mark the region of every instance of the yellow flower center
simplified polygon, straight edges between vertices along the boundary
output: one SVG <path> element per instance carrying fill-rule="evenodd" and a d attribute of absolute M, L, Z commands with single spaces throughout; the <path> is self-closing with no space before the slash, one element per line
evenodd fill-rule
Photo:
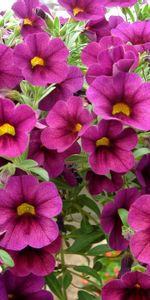
<path fill-rule="evenodd" d="M 24 25 L 28 25 L 32 26 L 33 24 L 33 23 L 29 18 L 25 18 L 23 22 Z"/>
<path fill-rule="evenodd" d="M 74 127 L 73 132 L 80 132 L 81 128 L 82 130 L 82 125 L 79 123 L 77 123 Z"/>
<path fill-rule="evenodd" d="M 106 147 L 110 146 L 110 141 L 107 137 L 103 137 L 103 138 L 97 140 L 96 143 L 96 147 L 103 146 L 108 146 Z"/>
<path fill-rule="evenodd" d="M 36 214 L 35 211 L 35 207 L 34 206 L 27 203 L 23 203 L 17 207 L 17 215 L 20 216 L 25 215 L 23 214 L 28 214 L 35 215 Z"/>
<path fill-rule="evenodd" d="M 2 136 L 6 134 L 8 134 L 14 136 L 15 136 L 16 133 L 15 130 L 14 126 L 11 125 L 7 123 L 6 123 L 0 126 L 0 136 Z"/>
<path fill-rule="evenodd" d="M 73 8 L 73 15 L 75 16 L 79 14 L 80 12 L 84 12 L 84 9 L 78 7 L 74 7 L 76 8 Z"/>
<path fill-rule="evenodd" d="M 124 115 L 129 116 L 131 115 L 131 110 L 129 106 L 125 103 L 121 102 L 117 103 L 113 105 L 112 115 L 115 115 L 119 113 L 123 113 Z"/>
<path fill-rule="evenodd" d="M 13 297 L 13 294 L 8 294 L 8 299 L 13 299 L 14 295 Z"/>
<path fill-rule="evenodd" d="M 32 68 L 36 67 L 37 66 L 45 66 L 45 62 L 43 58 L 36 56 L 32 58 L 31 61 Z"/>
<path fill-rule="evenodd" d="M 140 284 L 135 284 L 135 286 L 134 287 L 139 289 L 140 288 L 141 288 Z"/>

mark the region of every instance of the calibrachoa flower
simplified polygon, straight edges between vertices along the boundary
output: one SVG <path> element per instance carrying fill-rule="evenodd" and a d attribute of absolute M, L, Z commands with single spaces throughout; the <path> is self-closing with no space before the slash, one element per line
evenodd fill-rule
<path fill-rule="evenodd" d="M 136 258 L 141 262 L 145 263 L 150 264 L 150 212 L 150 195 L 143 195 L 136 200 L 131 207 L 129 211 L 128 221 L 130 226 L 134 229 L 135 232 L 130 241 L 130 247 L 131 251 L 135 258 Z"/>
<path fill-rule="evenodd" d="M 88 84 L 91 84 L 98 76 L 105 75 L 111 76 L 116 74 L 121 71 L 123 72 L 127 72 L 136 68 L 138 65 L 139 60 L 138 59 L 138 53 L 134 53 L 134 48 L 131 46 L 126 48 L 121 45 L 120 46 L 114 47 L 107 50 L 103 51 L 100 52 L 97 59 L 97 63 L 90 66 L 87 72 L 86 77 Z"/>
<path fill-rule="evenodd" d="M 31 34 L 43 31 L 43 28 L 45 24 L 44 20 L 43 20 L 39 17 L 36 14 L 36 9 L 39 8 L 43 8 L 47 11 L 49 11 L 48 8 L 46 9 L 46 6 L 41 4 L 39 1 L 40 0 L 17 0 L 12 7 L 13 10 L 17 16 L 21 19 L 22 19 L 22 23 L 21 34 L 24 36 L 28 35 L 26 34 Z"/>
<path fill-rule="evenodd" d="M 14 176 L 10 177 L 6 185 L 5 189 L 0 190 L 0 211 L 1 215 L 0 222 L 0 229 L 4 236 L 0 241 L 0 245 L 5 248 L 12 250 L 20 250 L 28 246 L 35 248 L 40 248 L 46 246 L 52 242 L 57 238 L 58 234 L 58 228 L 56 223 L 51 219 L 60 213 L 62 208 L 62 204 L 61 199 L 56 188 L 54 184 L 49 182 L 45 182 L 39 183 L 37 179 L 33 176 L 24 175 L 22 176 Z"/>
<path fill-rule="evenodd" d="M 138 181 L 142 187 L 142 191 L 146 194 L 150 194 L 150 154 L 146 155 L 144 155 L 138 164 L 136 168 L 136 174 Z"/>
<path fill-rule="evenodd" d="M 90 66 L 99 62 L 98 58 L 100 54 L 102 51 L 112 49 L 112 48 L 123 44 L 123 43 L 120 38 L 108 36 L 102 38 L 99 43 L 95 42 L 92 42 L 87 45 L 83 50 L 81 56 L 81 58 L 84 64 L 89 67 Z"/>
<path fill-rule="evenodd" d="M 114 77 L 105 76 L 101 76 L 95 79 L 92 83 L 87 92 L 87 96 L 93 105 L 94 103 L 94 110 L 96 114 L 101 116 L 105 119 L 113 119 L 120 120 L 124 124 L 129 125 L 142 130 L 150 130 L 150 117 L 149 119 L 150 111 L 150 83 L 146 82 L 142 82 L 141 77 L 137 74 L 128 73 L 120 72 Z"/>
<path fill-rule="evenodd" d="M 124 22 L 118 25 L 117 28 L 113 29 L 112 30 L 112 35 L 116 36 L 120 38 L 121 38 L 124 43 L 131 43 L 136 49 L 139 52 L 149 51 L 150 49 L 150 20 L 146 20 L 144 21 L 139 21 L 132 23 Z"/>
<path fill-rule="evenodd" d="M 5 45 L 4 44 L 0 44 L 0 89 L 5 88 L 13 88 L 18 84 L 20 83 L 23 78 L 20 70 L 14 65 L 13 54 L 13 50 Z"/>
<path fill-rule="evenodd" d="M 36 276 L 31 274 L 31 275 L 22 278 L 14 276 L 10 271 L 6 271 L 5 273 L 0 275 L 0 298 L 4 300 L 21 300 L 19 299 L 26 300 L 53 300 L 53 298 L 52 294 L 48 291 L 41 290 L 44 286 L 44 279 L 41 277 Z"/>
<path fill-rule="evenodd" d="M 15 106 L 15 105 L 11 100 L 5 99 L 0 98 L 0 151 L 0 155 L 2 156 L 15 157 L 21 155 L 25 150 L 27 146 L 28 142 L 28 134 L 33 128 L 36 122 L 36 119 L 34 111 L 27 105 L 22 104 L 18 106 Z"/>
<path fill-rule="evenodd" d="M 78 97 L 73 96 L 66 102 L 58 101 L 53 108 L 49 113 L 46 119 L 46 121 L 49 127 L 43 130 L 41 137 L 42 144 L 49 149 L 56 149 L 60 152 L 63 152 L 71 146 L 77 139 L 83 135 L 86 130 L 90 125 L 89 125 L 93 118 L 87 109 L 84 108 L 82 99 Z"/>
<path fill-rule="evenodd" d="M 138 0 L 101 0 L 101 4 L 104 5 L 106 5 L 108 7 L 113 7 L 117 6 L 122 7 L 129 7 L 137 3 Z"/>
<path fill-rule="evenodd" d="M 106 285 L 104 287 L 102 290 L 102 300 L 130 300 L 149 300 L 150 298 L 150 277 L 149 275 L 142 272 L 128 272 L 119 279 L 118 279 L 111 281 Z"/>
<path fill-rule="evenodd" d="M 86 130 L 82 138 L 82 144 L 84 151 L 90 153 L 89 159 L 89 163 L 92 169 L 95 173 L 100 175 L 104 175 L 112 171 L 119 173 L 127 172 L 133 167 L 134 163 L 134 159 L 133 155 L 131 151 L 137 143 L 137 137 L 135 132 L 133 129 L 129 128 L 123 130 L 122 124 L 120 122 L 111 120 L 109 121 L 103 120 L 96 126 L 92 126 Z"/>
<path fill-rule="evenodd" d="M 14 60 L 21 70 L 24 78 L 34 85 L 45 86 L 50 83 L 58 83 L 64 80 L 68 71 L 68 67 L 66 61 L 69 52 L 61 39 L 57 38 L 51 39 L 47 33 L 38 33 L 27 36 L 24 43 L 19 44 L 15 47 L 14 52 Z"/>
<path fill-rule="evenodd" d="M 71 0 L 73 1 L 67 0 L 58 0 L 58 1 L 67 11 L 71 16 L 77 20 L 96 20 L 103 16 L 105 11 L 101 4 L 99 0 L 92 0 L 94 1 L 88 0 Z"/>
<path fill-rule="evenodd" d="M 86 177 L 86 178 L 88 185 L 89 192 L 93 195 L 96 195 L 101 193 L 105 191 L 108 192 L 114 192 L 120 189 L 123 184 L 123 180 L 121 175 L 114 172 L 109 173 L 109 177 L 102 175 L 98 175 L 91 171 L 88 171 Z"/>
<path fill-rule="evenodd" d="M 121 278 L 125 273 L 130 272 L 132 266 L 134 262 L 134 260 L 132 256 L 129 252 L 126 252 L 125 255 L 124 254 L 121 260 L 121 268 L 118 275 L 118 278 Z"/>
<path fill-rule="evenodd" d="M 105 17 L 103 17 L 98 20 L 92 20 L 87 23 L 85 29 L 84 34 L 86 34 L 90 40 L 96 41 L 99 42 L 102 37 L 106 36 L 110 36 L 111 34 L 111 29 L 116 28 L 119 23 L 124 22 L 123 18 L 119 16 L 112 16 L 108 19 L 110 20 L 108 22 Z"/>
<path fill-rule="evenodd" d="M 80 148 L 79 144 L 76 143 L 69 148 L 69 149 L 62 153 L 57 152 L 57 150 L 53 149 L 49 149 L 47 148 L 42 144 L 41 137 L 42 130 L 38 129 L 35 129 L 31 132 L 28 157 L 38 162 L 38 164 L 48 171 L 50 178 L 54 178 L 58 176 L 63 172 L 65 165 L 65 159 L 73 154 L 79 154 L 80 152 Z"/>
<path fill-rule="evenodd" d="M 39 106 L 41 110 L 45 110 L 48 111 L 54 106 L 56 102 L 60 100 L 67 101 L 73 94 L 81 89 L 83 84 L 83 75 L 79 68 L 78 68 L 74 66 L 69 66 L 69 71 L 65 79 L 61 83 L 57 84 L 56 85 L 54 90 L 44 99 L 40 102 L 40 106 Z"/>
<path fill-rule="evenodd" d="M 59 236 L 56 240 L 49 245 L 45 247 L 38 249 L 30 247 L 29 246 L 20 251 L 9 251 L 9 253 L 13 259 L 15 265 L 12 269 L 11 267 L 11 273 L 12 271 L 14 275 L 23 277 L 28 275 L 31 273 L 38 276 L 45 276 L 53 272 L 55 267 L 55 260 L 53 254 L 58 253 L 61 247 L 61 237 Z"/>
<path fill-rule="evenodd" d="M 124 250 L 128 247 L 129 243 L 129 241 L 123 237 L 122 232 L 122 228 L 123 224 L 119 215 L 118 210 L 118 209 L 122 208 L 128 210 L 132 204 L 139 195 L 138 189 L 134 188 L 129 188 L 131 189 L 126 189 L 119 191 L 115 197 L 113 202 L 108 203 L 104 205 L 101 216 L 101 226 L 105 233 L 109 235 L 109 246 L 115 250 Z"/>
<path fill-rule="evenodd" d="M 69 186 L 74 187 L 78 185 L 78 183 L 81 183 L 82 182 L 82 178 L 80 176 L 77 172 L 77 170 L 73 167 L 75 166 L 71 165 L 67 164 L 67 166 L 66 164 L 63 172 L 62 175 L 64 179 L 67 183 Z"/>

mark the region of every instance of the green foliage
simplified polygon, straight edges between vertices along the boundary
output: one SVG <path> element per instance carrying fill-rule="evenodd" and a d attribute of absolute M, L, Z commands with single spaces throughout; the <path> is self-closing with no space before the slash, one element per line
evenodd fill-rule
<path fill-rule="evenodd" d="M 101 298 L 92 295 L 84 291 L 79 291 L 78 294 L 78 300 L 98 300 Z"/>
<path fill-rule="evenodd" d="M 14 262 L 10 255 L 4 250 L 2 249 L 0 249 L 0 258 L 4 267 L 6 268 L 7 267 L 14 267 Z"/>

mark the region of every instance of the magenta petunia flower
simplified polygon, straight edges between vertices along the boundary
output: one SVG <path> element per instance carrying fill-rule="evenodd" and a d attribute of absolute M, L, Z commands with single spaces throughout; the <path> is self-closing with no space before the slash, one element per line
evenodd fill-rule
<path fill-rule="evenodd" d="M 40 104 L 39 108 L 42 110 L 48 111 L 54 106 L 56 102 L 60 100 L 67 101 L 73 94 L 81 89 L 83 84 L 83 75 L 79 68 L 78 68 L 74 66 L 69 66 L 69 71 L 65 79 L 61 83 L 57 84 L 56 85 L 54 90 L 44 99 L 40 102 Z"/>
<path fill-rule="evenodd" d="M 21 70 L 24 78 L 34 85 L 45 86 L 50 83 L 58 83 L 64 80 L 68 71 L 68 67 L 66 61 L 69 52 L 61 39 L 55 38 L 50 40 L 48 33 L 39 33 L 33 34 L 28 36 L 25 40 L 25 42 L 17 45 L 14 50 L 14 60 Z"/>
<path fill-rule="evenodd" d="M 13 54 L 13 50 L 5 45 L 4 44 L 0 44 L 0 89 L 5 88 L 13 88 L 20 83 L 23 78 L 20 70 L 14 64 Z M 8 62 L 9 60 L 9 64 Z"/>
<path fill-rule="evenodd" d="M 105 10 L 99 0 L 92 0 L 94 1 L 88 0 L 71 0 L 73 1 L 67 0 L 58 0 L 59 4 L 63 6 L 72 17 L 78 20 L 96 20 L 104 16 Z"/>
<path fill-rule="evenodd" d="M 150 20 L 146 20 L 144 21 L 139 21 L 132 23 L 124 22 L 118 25 L 117 28 L 113 29 L 112 30 L 112 35 L 117 37 L 121 38 L 124 43 L 129 43 L 133 45 L 139 53 L 140 52 L 149 51 L 150 49 Z"/>
<path fill-rule="evenodd" d="M 112 171 L 118 173 L 122 173 L 127 172 L 133 167 L 134 163 L 134 159 L 133 155 L 131 151 L 137 143 L 137 135 L 133 129 L 129 128 L 123 130 L 122 124 L 120 122 L 112 120 L 110 121 L 103 120 L 96 126 L 92 126 L 86 130 L 82 138 L 82 144 L 84 151 L 90 153 L 89 159 L 89 163 L 92 169 L 95 173 L 100 175 L 104 175 Z"/>
<path fill-rule="evenodd" d="M 135 258 L 136 258 L 141 262 L 145 263 L 150 264 L 150 195 L 143 195 L 136 200 L 131 207 L 129 211 L 128 221 L 130 226 L 134 229 L 135 232 L 130 241 L 130 247 L 131 251 Z"/>
<path fill-rule="evenodd" d="M 47 148 L 42 144 L 41 137 L 42 130 L 38 129 L 34 129 L 31 133 L 30 140 L 28 158 L 32 159 L 38 162 L 39 165 L 46 169 L 49 174 L 50 178 L 54 178 L 58 176 L 63 172 L 65 165 L 65 159 L 70 156 L 74 154 L 79 154 L 80 152 L 80 148 L 79 144 L 76 143 L 69 148 L 69 149 L 62 153 L 57 152 L 57 150 Z"/>
<path fill-rule="evenodd" d="M 150 154 L 146 155 L 145 154 L 139 162 L 136 168 L 136 174 L 138 181 L 142 187 L 142 189 L 143 193 L 148 194 L 150 194 Z"/>
<path fill-rule="evenodd" d="M 88 171 L 86 177 L 87 182 L 88 184 L 88 188 L 89 192 L 93 195 L 97 195 L 105 191 L 106 192 L 114 192 L 120 189 L 123 184 L 123 180 L 121 175 L 114 172 L 111 172 L 108 177 L 103 175 L 98 175 L 91 171 Z"/>
<path fill-rule="evenodd" d="M 58 228 L 56 223 L 51 219 L 60 213 L 62 208 L 62 204 L 61 199 L 55 186 L 53 183 L 47 182 L 38 183 L 37 179 L 33 176 L 24 175 L 22 176 L 12 176 L 8 181 L 4 190 L 0 190 L 0 211 L 1 215 L 0 222 L 0 229 L 4 236 L 0 241 L 0 245 L 5 248 L 12 250 L 20 250 L 28 246 L 35 248 L 40 248 L 46 246 L 52 242 L 57 238 L 58 234 Z"/>
<path fill-rule="evenodd" d="M 104 5 L 106 5 L 108 7 L 117 7 L 115 6 L 124 7 L 128 7 L 132 6 L 137 3 L 138 0 L 101 0 L 101 4 Z"/>
<path fill-rule="evenodd" d="M 105 50 L 110 50 L 114 47 L 116 47 L 122 45 L 123 45 L 123 43 L 120 38 L 110 36 L 106 36 L 101 39 L 99 43 L 95 42 L 92 42 L 87 45 L 83 50 L 81 56 L 81 58 L 84 64 L 89 67 L 94 64 L 95 64 L 99 63 L 99 59 L 98 59 L 101 52 L 102 52 Z"/>
<path fill-rule="evenodd" d="M 87 92 L 87 96 L 91 103 L 94 104 L 94 111 L 96 114 L 101 116 L 105 119 L 113 119 L 120 120 L 124 124 L 143 130 L 150 130 L 150 117 L 149 119 L 150 111 L 150 83 L 146 82 L 142 82 L 141 77 L 137 74 L 128 73 L 120 72 L 114 77 L 105 76 L 101 76 L 95 79 L 92 83 Z"/>
<path fill-rule="evenodd" d="M 111 29 L 116 28 L 119 23 L 124 22 L 123 18 L 119 16 L 112 16 L 108 19 L 110 20 L 108 22 L 105 17 L 102 17 L 98 20 L 92 20 L 87 23 L 85 28 L 84 33 L 90 40 L 99 42 L 100 41 L 102 37 L 106 36 L 110 36 L 111 34 Z"/>
<path fill-rule="evenodd" d="M 11 100 L 5 99 L 0 98 L 0 151 L 0 155 L 2 156 L 15 157 L 21 155 L 25 150 L 27 146 L 28 142 L 28 134 L 33 128 L 36 122 L 36 117 L 34 111 L 27 105 L 22 104 L 18 106 L 15 106 L 15 105 Z"/>
<path fill-rule="evenodd" d="M 40 0 L 18 0 L 13 4 L 12 8 L 15 13 L 22 21 L 21 33 L 23 36 L 27 36 L 26 35 L 44 31 L 43 28 L 45 25 L 45 23 L 43 19 L 38 16 L 37 17 L 36 10 L 37 9 L 41 8 L 49 12 L 49 10 L 47 6 L 41 4 L 39 1 Z"/>
<path fill-rule="evenodd" d="M 44 279 L 41 277 L 36 276 L 31 274 L 31 275 L 22 278 L 14 276 L 10 271 L 6 271 L 6 272 L 0 275 L 0 298 L 4 300 L 11 300 L 9 299 L 16 300 L 21 300 L 19 299 L 26 300 L 53 300 L 53 298 L 52 294 L 48 291 L 41 290 L 44 286 Z"/>
<path fill-rule="evenodd" d="M 77 170 L 73 167 L 75 166 L 71 165 L 67 164 L 67 166 L 66 164 L 63 172 L 62 175 L 64 179 L 67 183 L 69 186 L 74 187 L 78 185 L 78 183 L 81 183 L 82 182 L 82 178 L 80 176 L 77 172 Z"/>
<path fill-rule="evenodd" d="M 135 271 L 137 272 L 129 272 L 122 276 L 121 279 L 116 279 L 111 281 L 104 286 L 102 290 L 102 300 L 130 300 L 149 300 L 150 298 L 150 277 L 148 274 L 141 272 Z"/>
<path fill-rule="evenodd" d="M 56 240 L 49 245 L 45 247 L 38 249 L 30 247 L 29 246 L 20 251 L 9 251 L 9 253 L 14 261 L 15 265 L 12 269 L 11 267 L 11 272 L 16 276 L 18 276 L 23 277 L 28 275 L 31 273 L 38 276 L 45 276 L 53 272 L 55 267 L 55 260 L 53 254 L 58 253 L 61 247 L 61 237 L 59 236 Z"/>
<path fill-rule="evenodd" d="M 134 188 L 129 188 L 131 189 L 126 189 L 119 191 L 115 197 L 113 202 L 108 203 L 104 205 L 101 216 L 101 226 L 105 233 L 109 235 L 109 244 L 112 249 L 119 250 L 121 251 L 127 249 L 128 245 L 129 245 L 129 241 L 123 237 L 122 232 L 122 228 L 123 224 L 120 218 L 118 211 L 118 209 L 123 208 L 127 210 L 129 210 L 130 207 L 134 202 L 139 195 L 138 189 Z"/>
<path fill-rule="evenodd" d="M 43 130 L 41 137 L 42 144 L 49 149 L 57 149 L 58 152 L 63 152 L 71 146 L 80 137 L 81 137 L 89 126 L 90 123 L 93 119 L 93 117 L 88 110 L 84 108 L 82 99 L 78 97 L 73 96 L 66 102 L 61 101 L 57 102 L 53 108 L 49 113 L 46 119 L 46 121 L 49 127 Z"/>
<path fill-rule="evenodd" d="M 132 46 L 128 46 L 124 47 L 123 45 L 119 45 L 121 46 L 114 47 L 107 50 L 101 51 L 100 52 L 97 58 L 97 63 L 89 66 L 86 76 L 87 83 L 90 84 L 98 77 L 102 75 L 112 76 L 117 74 L 119 72 L 128 72 L 133 70 L 138 66 L 139 60 L 138 55 Z"/>

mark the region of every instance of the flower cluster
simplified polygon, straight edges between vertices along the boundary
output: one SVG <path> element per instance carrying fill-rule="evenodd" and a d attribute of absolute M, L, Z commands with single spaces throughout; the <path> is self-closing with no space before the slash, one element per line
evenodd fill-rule
<path fill-rule="evenodd" d="M 58 4 L 66 10 L 68 18 L 57 17 L 49 8 L 38 0 L 15 0 L 11 12 L 1 12 L 0 25 L 2 29 L 0 44 L 0 264 L 2 268 L 0 275 L 0 297 L 5 300 L 54 300 L 52 293 L 60 300 L 68 300 L 67 290 L 72 282 L 72 274 L 83 278 L 89 285 L 78 292 L 78 300 L 90 299 L 115 300 L 150 299 L 150 142 L 149 138 L 150 124 L 150 23 L 149 16 L 150 8 L 147 1 L 135 0 L 58 0 Z M 66 261 L 68 254 L 84 255 L 90 261 L 89 256 L 95 256 L 93 266 L 75 266 Z M 111 15 L 115 6 L 120 11 L 120 16 Z"/>

